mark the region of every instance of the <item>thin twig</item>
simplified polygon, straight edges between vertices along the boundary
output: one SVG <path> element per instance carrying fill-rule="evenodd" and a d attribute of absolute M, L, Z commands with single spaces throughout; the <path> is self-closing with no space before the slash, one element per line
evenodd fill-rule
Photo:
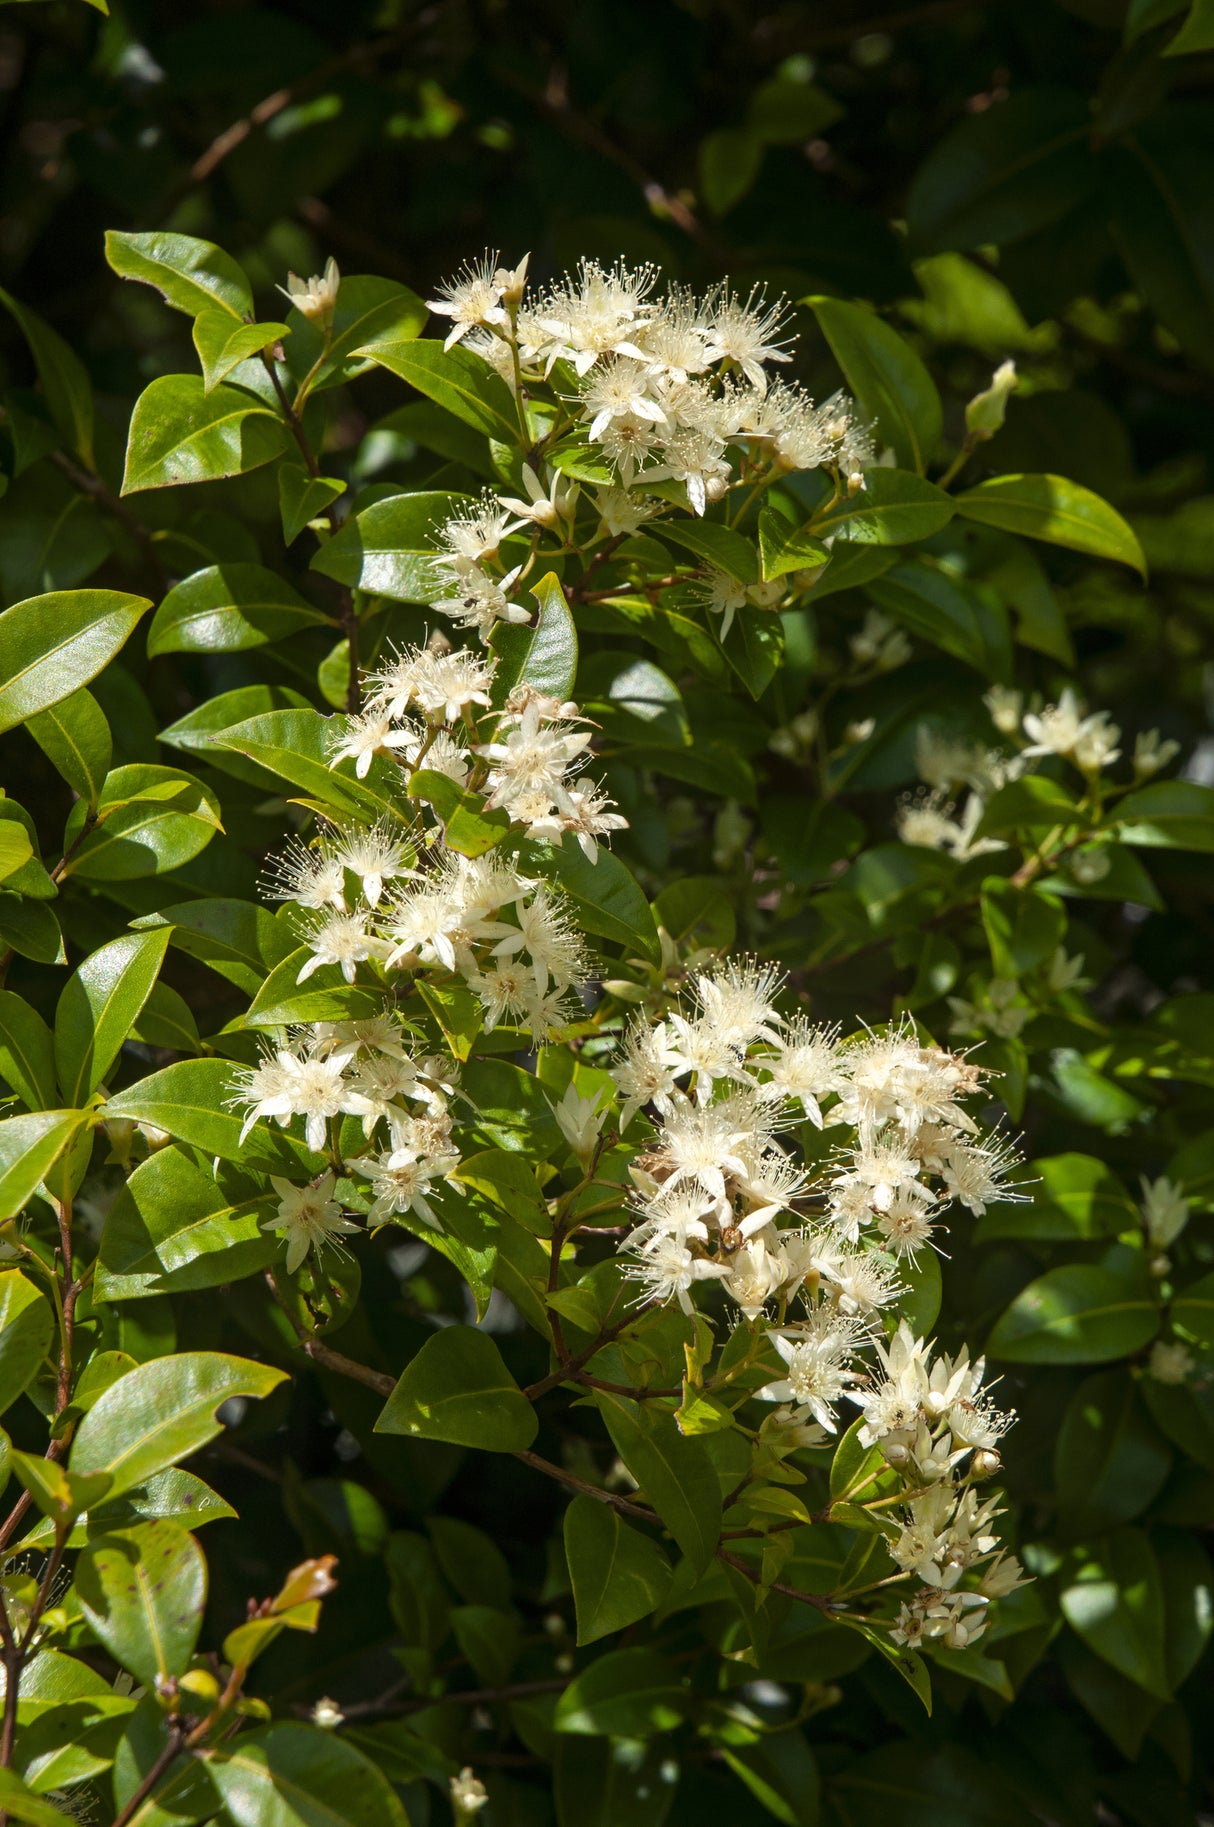
<path fill-rule="evenodd" d="M 652 1510 L 602 1489 L 527 1450 L 515 1452 L 514 1456 L 534 1469 L 580 1493 L 641 1520 L 661 1526 L 661 1518 Z"/>

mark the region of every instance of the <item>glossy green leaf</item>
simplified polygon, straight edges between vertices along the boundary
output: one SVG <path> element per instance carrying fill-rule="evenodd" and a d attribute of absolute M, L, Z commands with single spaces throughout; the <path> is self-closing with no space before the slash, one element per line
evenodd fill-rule
<path fill-rule="evenodd" d="M 0 1220 L 14 1216 L 22 1210 L 87 1118 L 84 1113 L 73 1110 L 47 1110 L 0 1120 Z"/>
<path fill-rule="evenodd" d="M 285 544 L 292 545 L 312 519 L 324 518 L 331 504 L 345 493 L 347 484 L 340 478 L 310 475 L 302 464 L 283 461 L 277 470 L 280 513 Z"/>
<path fill-rule="evenodd" d="M 909 471 L 876 467 L 866 470 L 864 488 L 815 513 L 811 523 L 812 532 L 821 539 L 840 536 L 854 546 L 906 544 L 929 538 L 949 522 L 957 510 L 955 500 L 928 480 Z"/>
<path fill-rule="evenodd" d="M 429 804 L 442 822 L 445 847 L 470 857 L 482 855 L 502 842 L 511 826 L 510 814 L 502 809 L 486 810 L 483 796 L 468 791 L 447 775 L 424 768 L 409 778 L 409 795 Z"/>
<path fill-rule="evenodd" d="M 93 461 L 94 408 L 92 386 L 84 363 L 63 337 L 31 309 L 0 287 L 0 305 L 9 312 L 24 336 L 34 361 L 47 409 L 67 448 L 79 454 L 91 468 Z"/>
<path fill-rule="evenodd" d="M 687 1686 L 679 1680 L 676 1667 L 652 1650 L 639 1648 L 611 1651 L 586 1665 L 559 1697 L 553 1722 L 559 1732 L 608 1737 L 646 1738 L 676 1728 L 686 1716 L 692 1700 Z"/>
<path fill-rule="evenodd" d="M 40 963 L 61 965 L 67 962 L 61 929 L 55 913 L 45 903 L 28 899 L 16 893 L 0 890 L 0 938 L 17 953 Z"/>
<path fill-rule="evenodd" d="M 286 449 L 289 435 L 280 416 L 256 396 L 223 383 L 207 391 L 201 376 L 167 374 L 151 382 L 135 404 L 129 431 L 122 494 L 205 481 L 246 473 L 272 460 Z"/>
<path fill-rule="evenodd" d="M 195 320 L 192 334 L 203 372 L 204 389 L 208 392 L 225 379 L 240 363 L 269 349 L 289 333 L 288 326 L 278 322 L 254 323 L 234 323 L 231 314 L 220 305 L 202 310 Z"/>
<path fill-rule="evenodd" d="M 378 756 L 362 780 L 355 776 L 353 763 L 346 759 L 335 767 L 328 766 L 332 750 L 339 742 L 343 725 L 338 719 L 326 718 L 312 708 L 279 710 L 247 719 L 213 735 L 215 745 L 237 751 L 284 780 L 342 812 L 357 814 L 372 821 L 383 814 L 396 821 L 405 817 L 405 800 L 400 772 L 395 765 Z"/>
<path fill-rule="evenodd" d="M 85 806 L 78 801 L 66 825 L 65 842 L 73 851 L 62 873 L 91 881 L 120 881 L 169 872 L 199 855 L 221 828 L 218 802 L 210 788 L 186 772 L 138 762 L 109 772 L 91 824 L 86 830 Z"/>
<path fill-rule="evenodd" d="M 148 1076 L 108 1100 L 100 1113 L 106 1118 L 118 1118 L 154 1126 L 209 1155 L 263 1170 L 292 1175 L 303 1169 L 306 1178 L 316 1171 L 313 1157 L 300 1142 L 274 1124 L 257 1123 L 242 1141 L 242 1116 L 229 1107 L 241 1083 L 241 1073 L 227 1061 L 213 1058 L 178 1062 Z"/>
<path fill-rule="evenodd" d="M 1166 1442 L 1161 1439 L 1141 1401 L 1136 1381 L 1124 1367 L 1089 1375 L 1077 1388 L 1062 1418 L 1054 1452 L 1054 1481 L 1066 1538 L 1074 1540 L 1100 1534 L 1139 1515 L 1151 1503 L 1171 1468 L 1172 1456 Z"/>
<path fill-rule="evenodd" d="M 1142 1280 L 1098 1264 L 1074 1264 L 1052 1269 L 1026 1287 L 999 1319 L 987 1343 L 990 1356 L 1006 1361 L 1043 1364 L 1098 1363 L 1130 1355 L 1148 1342 L 1158 1329 L 1159 1313 L 1152 1291 Z"/>
<path fill-rule="evenodd" d="M 385 994 L 366 985 L 347 983 L 336 965 L 321 965 L 300 985 L 299 974 L 313 956 L 310 948 L 302 945 L 277 964 L 260 986 L 242 1021 L 249 1028 L 276 1028 L 307 1021 L 342 1020 L 373 1016 L 384 1011 Z"/>
<path fill-rule="evenodd" d="M 170 944 L 208 966 L 248 996 L 255 996 L 272 968 L 298 947 L 298 934 L 291 925 L 278 918 L 268 908 L 225 896 L 174 904 L 132 923 L 140 930 L 168 924 L 170 931 Z"/>
<path fill-rule="evenodd" d="M 112 739 L 108 721 L 91 693 L 82 687 L 50 707 L 27 718 L 25 726 L 56 769 L 79 796 L 91 806 L 97 805 L 112 758 Z"/>
<path fill-rule="evenodd" d="M 1214 1345 L 1214 1272 L 1204 1276 L 1179 1290 L 1174 1297 L 1171 1306 L 1171 1316 L 1174 1322 L 1184 1330 L 1187 1335 L 1204 1345 Z"/>
<path fill-rule="evenodd" d="M 1017 978 L 1044 964 L 1064 940 L 1067 919 L 1058 904 L 1030 888 L 1020 889 L 1005 878 L 992 877 L 982 887 L 982 917 L 995 975 L 1008 978 Z"/>
<path fill-rule="evenodd" d="M 1120 801 L 1115 814 L 1120 837 L 1128 845 L 1179 849 L 1206 852 L 1214 850 L 1214 788 L 1184 780 L 1157 781 L 1139 788 Z"/>
<path fill-rule="evenodd" d="M 564 1520 L 564 1546 L 576 1607 L 578 1645 L 585 1645 L 624 1628 L 654 1611 L 667 1595 L 671 1579 L 671 1567 L 657 1545 L 622 1518 L 612 1506 L 584 1495 L 575 1495 L 566 1510 Z"/>
<path fill-rule="evenodd" d="M 84 961 L 61 992 L 56 1010 L 54 1037 L 56 1070 L 63 1096 L 69 1105 L 80 1106 L 107 1074 L 144 1005 L 157 978 L 168 943 L 168 932 L 163 930 L 125 934 L 99 949 Z"/>
<path fill-rule="evenodd" d="M 965 519 L 1130 566 L 1145 577 L 1146 564 L 1137 535 L 1118 512 L 1093 491 L 1060 476 L 1013 474 L 994 477 L 955 497 L 956 512 Z"/>
<path fill-rule="evenodd" d="M 381 1769 L 338 1734 L 301 1724 L 283 1723 L 241 1736 L 238 1742 L 207 1757 L 207 1770 L 234 1827 L 410 1827 L 404 1809 Z"/>
<path fill-rule="evenodd" d="M 15 820 L 5 820 L 0 825 L 0 881 L 9 882 L 30 860 L 33 854 L 32 842 L 26 829 Z"/>
<path fill-rule="evenodd" d="M 75 1588 L 87 1626 L 120 1665 L 148 1687 L 186 1672 L 200 1631 L 207 1590 L 207 1566 L 194 1537 L 171 1521 L 153 1521 L 92 1539 L 77 1563 Z"/>
<path fill-rule="evenodd" d="M 0 1273 L 0 1413 L 5 1413 L 31 1381 L 49 1351 L 54 1325 L 54 1316 L 47 1297 L 19 1269 L 2 1269 Z"/>
<path fill-rule="evenodd" d="M 25 1827 L 71 1827 L 74 1817 L 66 1813 L 46 1797 L 33 1791 L 10 1769 L 0 1769 L 0 1808 L 4 1809 L 12 1823 L 23 1823 Z"/>
<path fill-rule="evenodd" d="M 768 1815 L 790 1827 L 817 1827 L 820 1818 L 821 1786 L 813 1754 L 801 1730 L 792 1729 L 764 1734 L 750 1744 L 721 1747 L 724 1760 L 761 1804 Z"/>
<path fill-rule="evenodd" d="M 618 1454 L 695 1570 L 703 1572 L 715 1553 L 721 1530 L 721 1485 L 709 1450 L 703 1438 L 682 1436 L 671 1413 L 650 1403 L 640 1404 L 617 1396 L 601 1393 L 595 1397 Z"/>
<path fill-rule="evenodd" d="M 32 1111 L 41 1111 L 56 1105 L 57 1097 L 52 1034 L 45 1021 L 31 1005 L 12 991 L 2 990 L 0 994 L 0 1076 Z"/>
<path fill-rule="evenodd" d="M 531 590 L 538 603 L 538 616 L 533 626 L 499 622 L 490 637 L 490 647 L 498 660 L 491 693 L 495 707 L 502 707 L 511 692 L 522 685 L 563 702 L 573 693 L 578 663 L 578 643 L 575 623 L 559 580 L 550 571 Z"/>
<path fill-rule="evenodd" d="M 980 1223 L 980 1238 L 1019 1237 L 1061 1242 L 1109 1238 L 1134 1228 L 1138 1222 L 1137 1209 L 1115 1174 L 1097 1157 L 1073 1152 L 1031 1161 L 1024 1172 L 1031 1197 L 1021 1203 L 1006 1203 L 989 1209 Z"/>
<path fill-rule="evenodd" d="M 672 1806 L 680 1776 L 679 1764 L 668 1741 L 599 1738 L 563 1733 L 556 1738 L 554 1765 L 554 1793 L 557 1827 L 663 1827 Z"/>
<path fill-rule="evenodd" d="M 759 575 L 758 559 L 754 543 L 739 533 L 718 523 L 688 517 L 655 522 L 654 530 L 665 540 L 744 584 L 757 583 Z"/>
<path fill-rule="evenodd" d="M 104 668 L 122 648 L 140 618 L 152 604 L 145 598 L 108 590 L 72 590 L 54 592 L 15 603 L 0 615 L 0 650 L 4 655 L 4 678 L 0 685 L 0 731 L 7 730 L 69 697 Z"/>
<path fill-rule="evenodd" d="M 939 444 L 942 433 L 942 409 L 938 389 L 920 358 L 901 336 L 872 311 L 837 298 L 817 297 L 810 300 L 815 316 L 865 420 L 874 422 L 877 439 L 893 449 L 899 466 L 923 475 Z"/>
<path fill-rule="evenodd" d="M 458 345 L 446 352 L 439 342 L 427 339 L 400 343 L 369 343 L 365 352 L 370 359 L 402 379 L 467 424 L 497 440 L 515 444 L 519 437 L 519 424 L 510 390 L 500 376 L 481 358 Z M 353 354 L 360 357 L 365 351 L 355 348 Z"/>
<path fill-rule="evenodd" d="M 498 1452 L 515 1452 L 530 1447 L 539 1426 L 534 1410 L 507 1369 L 496 1344 L 488 1334 L 465 1326 L 448 1326 L 434 1333 L 409 1362 L 376 1422 L 376 1431 L 436 1440 Z"/>
<path fill-rule="evenodd" d="M 1005 680 L 1011 676 L 1012 648 L 1007 614 L 995 592 L 949 575 L 946 571 L 924 561 L 901 564 L 868 583 L 867 593 L 877 605 L 910 632 L 971 665 L 988 679 Z"/>
<path fill-rule="evenodd" d="M 163 231 L 144 233 L 111 231 L 106 235 L 105 252 L 108 263 L 119 276 L 152 285 L 171 307 L 192 316 L 215 309 L 237 323 L 253 314 L 252 292 L 246 276 L 235 260 L 215 245 L 195 237 Z"/>
<path fill-rule="evenodd" d="M 933 149 L 916 174 L 907 204 L 908 229 L 917 251 L 931 252 L 1013 241 L 1056 220 L 1082 199 L 1098 176 L 1088 146 L 1091 124 L 1085 96 L 1061 89 L 1029 87 L 983 112 L 967 116 Z"/>
<path fill-rule="evenodd" d="M 1171 1697 L 1165 1658 L 1166 1620 L 1158 1560 L 1145 1532 L 1125 1526 L 1086 1550 L 1079 1550 L 1063 1576 L 1059 1602 L 1066 1620 L 1096 1654 L 1139 1686 L 1162 1700 Z"/>
<path fill-rule="evenodd" d="M 274 1367 L 215 1352 L 195 1351 L 157 1358 L 142 1364 L 110 1386 L 81 1421 L 72 1446 L 69 1466 L 77 1474 L 109 1473 L 113 1481 L 108 1494 L 111 1499 L 192 1454 L 223 1431 L 215 1411 L 232 1397 L 265 1397 L 284 1380 L 284 1373 Z"/>
<path fill-rule="evenodd" d="M 148 655 L 176 652 L 237 652 L 281 640 L 305 627 L 325 624 L 329 620 L 276 573 L 259 565 L 230 563 L 205 568 L 180 582 L 162 599 L 148 631 Z"/>
<path fill-rule="evenodd" d="M 472 504 L 472 497 L 437 490 L 389 495 L 351 513 L 335 535 L 324 540 L 311 562 L 311 568 L 349 587 L 401 601 L 427 603 L 447 590 L 440 588 L 434 564 L 439 534 L 444 521 Z"/>
<path fill-rule="evenodd" d="M 279 1253 L 279 1240 L 261 1227 L 277 1211 L 277 1199 L 270 1193 L 234 1201 L 226 1194 L 208 1165 L 204 1167 L 177 1146 L 158 1149 L 136 1168 L 110 1207 L 99 1246 L 95 1281 L 98 1299 L 109 1302 L 227 1285 L 266 1268 Z"/>

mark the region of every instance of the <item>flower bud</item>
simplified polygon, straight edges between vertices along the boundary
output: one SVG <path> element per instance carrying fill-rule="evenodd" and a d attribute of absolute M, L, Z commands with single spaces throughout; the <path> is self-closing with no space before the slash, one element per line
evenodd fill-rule
<path fill-rule="evenodd" d="M 990 438 L 1004 423 L 1008 398 L 1019 384 L 1014 362 L 1008 359 L 995 371 L 989 388 L 974 396 L 967 405 L 965 413 L 966 428 L 971 441 L 982 441 Z"/>

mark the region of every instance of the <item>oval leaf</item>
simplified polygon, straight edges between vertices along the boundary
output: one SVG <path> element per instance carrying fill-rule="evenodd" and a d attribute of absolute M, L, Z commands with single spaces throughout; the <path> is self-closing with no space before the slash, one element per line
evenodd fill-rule
<path fill-rule="evenodd" d="M 467 1326 L 449 1326 L 431 1336 L 406 1367 L 376 1423 L 376 1432 L 409 1435 L 492 1451 L 515 1452 L 529 1448 L 539 1427 L 535 1412 L 506 1367 L 491 1336 Z"/>

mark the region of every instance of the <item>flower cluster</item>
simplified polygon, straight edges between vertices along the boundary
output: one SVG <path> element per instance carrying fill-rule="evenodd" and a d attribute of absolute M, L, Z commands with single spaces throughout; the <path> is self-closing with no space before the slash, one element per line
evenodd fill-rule
<path fill-rule="evenodd" d="M 906 1489 L 910 1519 L 901 1533 L 889 1521 L 891 1551 L 903 1572 L 920 1574 L 932 1596 L 920 1632 L 962 1643 L 977 1634 L 982 1591 L 950 1596 L 962 1573 L 993 1554 L 992 1505 L 978 1506 L 967 1481 L 988 1477 L 998 1465 L 997 1443 L 1008 1422 L 982 1393 L 982 1363 L 937 1361 L 903 1323 L 887 1346 L 881 1317 L 905 1291 L 899 1268 L 930 1242 L 941 1213 L 953 1199 L 977 1215 L 995 1201 L 1026 1197 L 1005 1178 L 1017 1158 L 1006 1140 L 980 1133 L 962 1103 L 979 1089 L 980 1070 L 964 1057 L 923 1043 L 909 1023 L 847 1039 L 776 1007 L 781 981 L 773 970 L 742 960 L 694 976 L 690 1010 L 629 1029 L 614 1077 L 623 1101 L 622 1126 L 644 1105 L 652 1112 L 655 1136 L 633 1169 L 635 1224 L 622 1246 L 645 1300 L 676 1301 L 689 1312 L 697 1286 L 714 1282 L 747 1320 L 760 1323 L 785 1372 L 758 1392 L 779 1405 L 774 1421 L 801 1445 L 819 1444 L 838 1429 L 841 1403 L 851 1401 L 863 1411 L 862 1445 L 877 1446 Z M 836 1154 L 813 1174 L 786 1143 L 787 1130 L 800 1121 L 847 1131 Z M 874 1381 L 863 1359 L 872 1350 L 884 1374 Z"/>
<path fill-rule="evenodd" d="M 794 471 L 824 470 L 839 495 L 858 492 L 878 454 L 851 400 L 840 393 L 817 405 L 795 382 L 768 379 L 769 365 L 790 361 L 786 308 L 754 290 L 744 298 L 725 283 L 700 298 L 678 285 L 659 292 L 656 270 L 583 261 L 574 275 L 529 296 L 525 288 L 526 261 L 510 272 L 491 254 L 450 281 L 429 307 L 452 322 L 445 346 L 458 342 L 488 362 L 511 387 L 522 423 L 537 388 L 552 395 L 527 432 L 532 456 L 520 469 L 524 494 L 488 495 L 474 511 L 454 515 L 441 531 L 435 554 L 433 607 L 486 637 L 495 622 L 530 619 L 517 596 L 545 532 L 563 543 L 573 524 L 582 491 L 592 489 L 595 524 L 606 537 L 626 537 L 655 516 L 671 514 L 671 484 L 697 517 L 739 484 L 752 489 Z M 787 594 L 788 580 L 749 586 L 709 566 L 708 605 L 724 615 L 723 635 L 743 601 L 768 608 Z"/>

